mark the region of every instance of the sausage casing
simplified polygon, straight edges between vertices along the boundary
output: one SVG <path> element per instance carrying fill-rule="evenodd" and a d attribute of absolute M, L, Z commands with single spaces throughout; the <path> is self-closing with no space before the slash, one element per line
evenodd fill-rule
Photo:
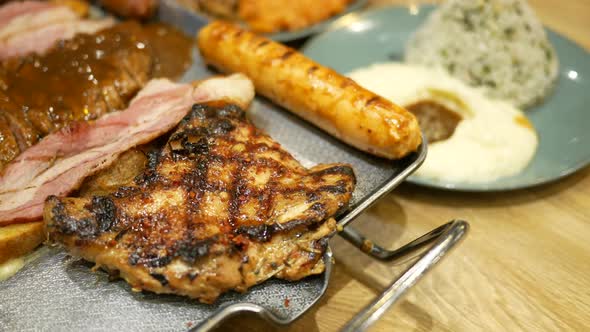
<path fill-rule="evenodd" d="M 410 112 L 386 99 L 377 95 L 338 73 L 317 63 L 291 48 L 244 30 L 230 23 L 216 20 L 199 31 L 198 38 L 198 46 L 205 61 L 220 70 L 227 73 L 240 72 L 245 74 L 253 80 L 257 92 L 319 127 L 341 140 L 357 148 L 375 155 L 391 159 L 401 158 L 416 150 L 421 142 L 421 134 L 417 120 Z"/>

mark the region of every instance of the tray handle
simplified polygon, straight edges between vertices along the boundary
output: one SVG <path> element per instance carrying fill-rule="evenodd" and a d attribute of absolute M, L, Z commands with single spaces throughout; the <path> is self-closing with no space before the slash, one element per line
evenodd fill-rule
<path fill-rule="evenodd" d="M 454 220 L 441 226 L 395 250 L 388 250 L 372 243 L 351 227 L 342 230 L 341 234 L 344 238 L 372 257 L 382 261 L 393 261 L 403 258 L 433 242 L 435 243 L 426 251 L 406 270 L 397 278 L 374 300 L 353 317 L 343 328 L 342 332 L 364 331 L 376 321 L 413 286 L 453 248 L 467 233 L 469 226 L 467 222 L 460 220 Z"/>

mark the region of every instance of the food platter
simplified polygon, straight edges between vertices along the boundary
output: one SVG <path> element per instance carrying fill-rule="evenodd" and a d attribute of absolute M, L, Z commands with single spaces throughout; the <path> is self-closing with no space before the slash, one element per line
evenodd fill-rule
<path fill-rule="evenodd" d="M 254 287 L 244 294 L 232 292 L 222 296 L 211 306 L 184 297 L 136 292 L 123 281 L 110 282 L 108 274 L 101 271 L 91 272 L 91 264 L 71 257 L 61 249 L 43 247 L 37 253 L 35 259 L 13 277 L 0 284 L 0 330 L 50 330 L 71 331 L 104 329 L 134 331 L 156 330 L 173 331 L 192 329 L 208 330 L 225 318 L 239 312 L 254 312 L 272 322 L 285 325 L 298 318 L 319 300 L 328 286 L 333 261 L 329 248 L 323 258 L 326 266 L 325 273 L 296 282 L 283 281 L 274 279 Z M 354 236 L 361 236 L 349 227 L 344 228 L 359 214 L 398 185 L 424 161 L 426 154 L 426 144 L 422 145 L 419 150 L 403 159 L 394 162 L 374 157 L 350 147 L 268 101 L 258 97 L 249 110 L 248 116 L 256 126 L 266 131 L 307 167 L 320 163 L 339 161 L 353 165 L 357 179 L 357 185 L 348 209 L 336 217 L 343 231 L 355 243 Z M 460 240 L 468 228 L 465 223 L 451 223 L 435 231 L 401 249 L 398 254 L 406 254 L 438 240 L 434 247 L 422 257 L 420 267 L 406 273 L 403 286 L 393 283 L 389 293 L 385 293 L 387 306 L 392 304 L 450 249 Z M 187 82 L 217 74 L 204 65 L 198 53 L 194 50 L 194 62 L 181 80 Z M 368 310 L 358 317 L 357 323 L 366 324 L 378 318 Z M 178 21 L 166 21 L 171 18 L 160 17 L 161 21 L 174 24 Z M 383 308 L 383 302 L 371 306 Z"/>
<path fill-rule="evenodd" d="M 588 52 L 566 38 L 548 29 L 549 39 L 556 49 L 561 66 L 558 83 L 552 95 L 548 96 L 544 103 L 527 110 L 526 114 L 537 129 L 539 137 L 539 147 L 533 160 L 520 174 L 486 183 L 458 183 L 441 181 L 412 176 L 407 181 L 425 186 L 450 190 L 471 191 L 494 191 L 520 189 L 555 181 L 590 164 L 590 151 L 587 147 L 590 141 L 590 134 L 587 128 L 590 118 L 585 106 L 590 102 L 589 96 L 584 91 L 588 90 L 588 82 L 586 78 L 590 76 L 590 65 Z M 405 43 L 411 35 L 422 23 L 432 10 L 434 6 L 421 6 L 411 10 L 399 7 L 374 10 L 359 14 L 350 14 L 333 23 L 328 31 L 309 41 L 303 48 L 304 53 L 318 62 L 332 67 L 342 73 L 377 62 L 394 61 L 403 61 Z"/>
<path fill-rule="evenodd" d="M 178 3 L 174 0 L 163 0 L 159 10 L 159 17 L 164 20 L 170 22 L 175 22 L 179 26 L 188 34 L 192 34 L 212 20 L 207 16 L 182 9 Z M 335 20 L 341 16 L 363 8 L 367 4 L 367 0 L 356 0 L 349 4 L 343 13 L 306 28 L 294 31 L 289 31 L 274 33 L 266 36 L 276 41 L 287 42 L 305 38 L 322 31 Z"/>
<path fill-rule="evenodd" d="M 186 329 L 201 322 L 215 314 L 222 318 L 235 310 L 244 311 L 259 311 L 268 318 L 279 323 L 287 323 L 297 318 L 319 299 L 327 287 L 330 274 L 331 254 L 325 256 L 327 268 L 326 273 L 296 283 L 274 280 L 255 287 L 245 294 L 231 293 L 224 296 L 214 305 L 206 305 L 181 297 L 139 293 L 133 293 L 124 281 L 108 282 L 108 274 L 101 272 L 91 273 L 88 264 L 68 258 L 61 250 L 53 249 L 48 251 L 13 278 L 0 284 L 3 300 L 0 306 L 0 330 L 27 330 L 31 329 L 73 331 L 109 326 L 113 329 L 130 331 L 149 330 L 174 331 Z M 420 165 L 426 154 L 425 148 L 403 160 L 393 163 L 384 159 L 375 158 L 351 148 L 263 99 L 257 99 L 249 111 L 249 116 L 257 126 L 265 130 L 306 166 L 338 160 L 353 165 L 357 175 L 357 185 L 349 211 L 340 216 L 340 221 L 347 223 L 380 197 L 392 189 Z M 214 73 L 207 70 L 195 50 L 195 61 L 182 80 L 189 81 L 209 76 Z"/>

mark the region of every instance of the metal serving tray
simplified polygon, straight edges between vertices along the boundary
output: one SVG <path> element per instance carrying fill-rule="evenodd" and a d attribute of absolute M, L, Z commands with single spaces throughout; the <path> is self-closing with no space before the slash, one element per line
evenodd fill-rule
<path fill-rule="evenodd" d="M 183 297 L 132 291 L 124 281 L 110 282 L 106 273 L 90 271 L 91 264 L 71 258 L 60 249 L 41 248 L 41 256 L 28 265 L 15 276 L 0 284 L 0 331 L 153 331 L 209 330 L 226 318 L 238 312 L 254 312 L 274 323 L 287 324 L 298 318 L 320 299 L 328 286 L 332 265 L 332 257 L 329 249 L 325 255 L 326 273 L 296 282 L 270 280 L 242 294 L 231 292 L 220 297 L 214 305 L 208 305 Z M 279 142 L 306 167 L 321 163 L 343 162 L 353 165 L 358 181 L 349 209 L 337 218 L 343 228 L 369 206 L 400 183 L 420 165 L 426 156 L 426 145 L 422 146 L 419 151 L 402 160 L 393 162 L 368 155 L 344 144 L 263 98 L 257 97 L 249 111 L 249 118 Z M 451 222 L 395 251 L 388 251 L 376 245 L 367 246 L 366 239 L 349 227 L 343 229 L 342 236 L 377 259 L 392 261 L 428 244 L 436 242 L 414 265 L 399 278 L 373 303 L 360 313 L 346 328 L 350 331 L 364 328 L 377 318 L 446 253 L 466 233 L 467 225 L 463 222 Z M 211 76 L 212 72 L 204 66 L 196 50 L 193 65 L 183 77 L 184 82 Z"/>

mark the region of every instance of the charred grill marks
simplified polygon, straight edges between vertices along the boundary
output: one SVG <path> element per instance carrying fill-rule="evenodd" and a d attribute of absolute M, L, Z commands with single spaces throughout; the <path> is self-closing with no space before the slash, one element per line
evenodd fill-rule
<path fill-rule="evenodd" d="M 214 243 L 216 239 L 197 240 L 193 238 L 189 238 L 185 240 L 178 243 L 175 252 L 175 256 L 180 257 L 185 261 L 189 263 L 194 263 L 197 259 L 206 255 L 209 253 L 210 246 Z"/>
<path fill-rule="evenodd" d="M 166 286 L 169 283 L 167 279 L 163 274 L 155 273 L 150 273 L 150 276 L 158 281 L 162 286 Z"/>
<path fill-rule="evenodd" d="M 116 221 L 116 207 L 112 199 L 106 196 L 96 196 L 92 198 L 92 203 L 88 210 L 95 216 L 97 227 L 97 234 L 99 234 L 108 231 L 113 225 Z"/>
<path fill-rule="evenodd" d="M 128 260 L 130 265 L 143 265 L 150 268 L 158 268 L 163 267 L 167 265 L 171 262 L 174 257 L 170 256 L 159 256 L 155 254 L 151 253 L 144 255 L 139 254 L 141 253 L 136 252 L 132 252 L 129 256 Z"/>
<path fill-rule="evenodd" d="M 59 232 L 68 235 L 75 234 L 78 229 L 78 220 L 75 219 L 66 214 L 65 207 L 63 203 L 55 196 L 49 196 L 47 200 L 50 204 L 53 203 L 52 214 L 55 226 Z"/>
<path fill-rule="evenodd" d="M 342 165 L 338 165 L 338 166 L 331 167 L 323 169 L 319 171 L 312 173 L 315 176 L 320 177 L 327 174 L 341 174 L 346 175 L 355 179 L 354 174 L 354 173 L 351 167 Z"/>
<path fill-rule="evenodd" d="M 93 217 L 77 219 L 67 215 L 63 204 L 57 200 L 57 196 L 49 196 L 48 201 L 57 202 L 51 211 L 55 217 L 56 223 L 59 227 L 60 231 L 66 234 L 76 234 L 83 238 L 90 238 L 95 237 L 107 231 L 109 231 L 116 221 L 116 207 L 111 199 L 107 197 L 94 197 L 91 202 L 86 207 L 91 213 Z"/>

